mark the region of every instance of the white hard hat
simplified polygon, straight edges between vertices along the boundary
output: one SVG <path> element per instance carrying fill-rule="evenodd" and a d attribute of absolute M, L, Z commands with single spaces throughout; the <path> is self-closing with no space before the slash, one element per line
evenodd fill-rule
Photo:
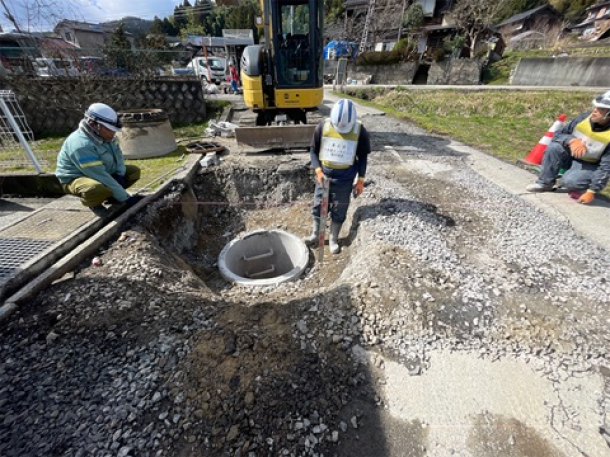
<path fill-rule="evenodd" d="M 112 108 L 105 104 L 101 103 L 93 103 L 85 112 L 85 117 L 86 119 L 102 125 L 112 131 L 117 132 L 121 132 L 122 125 L 116 112 Z"/>
<path fill-rule="evenodd" d="M 331 122 L 336 131 L 340 133 L 346 133 L 352 131 L 357 121 L 357 117 L 355 105 L 350 99 L 341 99 L 335 103 L 331 111 Z"/>
<path fill-rule="evenodd" d="M 603 108 L 610 109 L 610 91 L 608 91 L 604 93 L 604 94 L 597 97 L 593 100 L 593 106 L 599 108 Z"/>

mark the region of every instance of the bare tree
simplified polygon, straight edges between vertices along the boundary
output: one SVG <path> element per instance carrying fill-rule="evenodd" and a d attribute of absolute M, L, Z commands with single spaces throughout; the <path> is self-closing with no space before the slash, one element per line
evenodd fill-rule
<path fill-rule="evenodd" d="M 450 12 L 452 21 L 456 26 L 464 31 L 468 37 L 471 57 L 475 52 L 475 48 L 478 40 L 490 30 L 492 25 L 498 22 L 498 19 L 503 10 L 512 0 L 497 0 L 493 1 L 485 0 L 459 0 L 453 7 Z"/>
<path fill-rule="evenodd" d="M 0 0 L 0 9 L 5 18 L 12 24 L 16 31 L 21 32 L 28 32 L 36 30 L 52 29 L 55 24 L 61 20 L 66 18 L 83 19 L 79 12 L 83 4 L 78 0 L 11 0 L 7 3 L 6 0 Z"/>

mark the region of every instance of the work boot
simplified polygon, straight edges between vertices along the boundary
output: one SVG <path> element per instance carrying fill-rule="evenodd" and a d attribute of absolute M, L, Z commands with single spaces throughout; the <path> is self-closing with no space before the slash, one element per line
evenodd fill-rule
<path fill-rule="evenodd" d="M 331 254 L 336 254 L 340 252 L 340 247 L 338 243 L 338 239 L 339 235 L 342 225 L 342 223 L 338 223 L 333 221 L 331 224 L 330 231 L 329 246 Z"/>
<path fill-rule="evenodd" d="M 527 186 L 526 189 L 528 192 L 532 192 L 536 193 L 541 192 L 548 192 L 553 190 L 554 188 L 554 184 L 545 184 L 535 183 Z"/>
<path fill-rule="evenodd" d="M 312 232 L 310 236 L 304 238 L 304 243 L 308 246 L 315 246 L 318 240 L 320 229 L 320 219 L 318 218 L 313 218 Z"/>
<path fill-rule="evenodd" d="M 98 217 L 102 218 L 108 215 L 109 213 L 108 209 L 101 204 L 93 207 L 90 207 L 90 210 Z"/>

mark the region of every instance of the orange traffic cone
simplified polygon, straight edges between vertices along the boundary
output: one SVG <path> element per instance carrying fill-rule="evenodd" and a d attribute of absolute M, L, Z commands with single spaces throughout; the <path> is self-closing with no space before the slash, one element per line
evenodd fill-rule
<path fill-rule="evenodd" d="M 534 147 L 525 158 L 523 162 L 529 165 L 541 165 L 545 150 L 550 143 L 556 131 L 560 130 L 563 126 L 566 116 L 565 114 L 561 114 L 548 131 Z"/>

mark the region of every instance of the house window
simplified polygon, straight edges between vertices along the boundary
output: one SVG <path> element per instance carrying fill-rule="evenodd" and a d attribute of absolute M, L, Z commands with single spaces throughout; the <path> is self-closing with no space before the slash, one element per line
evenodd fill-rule
<path fill-rule="evenodd" d="M 72 41 L 72 37 L 70 32 L 65 32 L 65 38 L 66 40 L 71 42 Z"/>

